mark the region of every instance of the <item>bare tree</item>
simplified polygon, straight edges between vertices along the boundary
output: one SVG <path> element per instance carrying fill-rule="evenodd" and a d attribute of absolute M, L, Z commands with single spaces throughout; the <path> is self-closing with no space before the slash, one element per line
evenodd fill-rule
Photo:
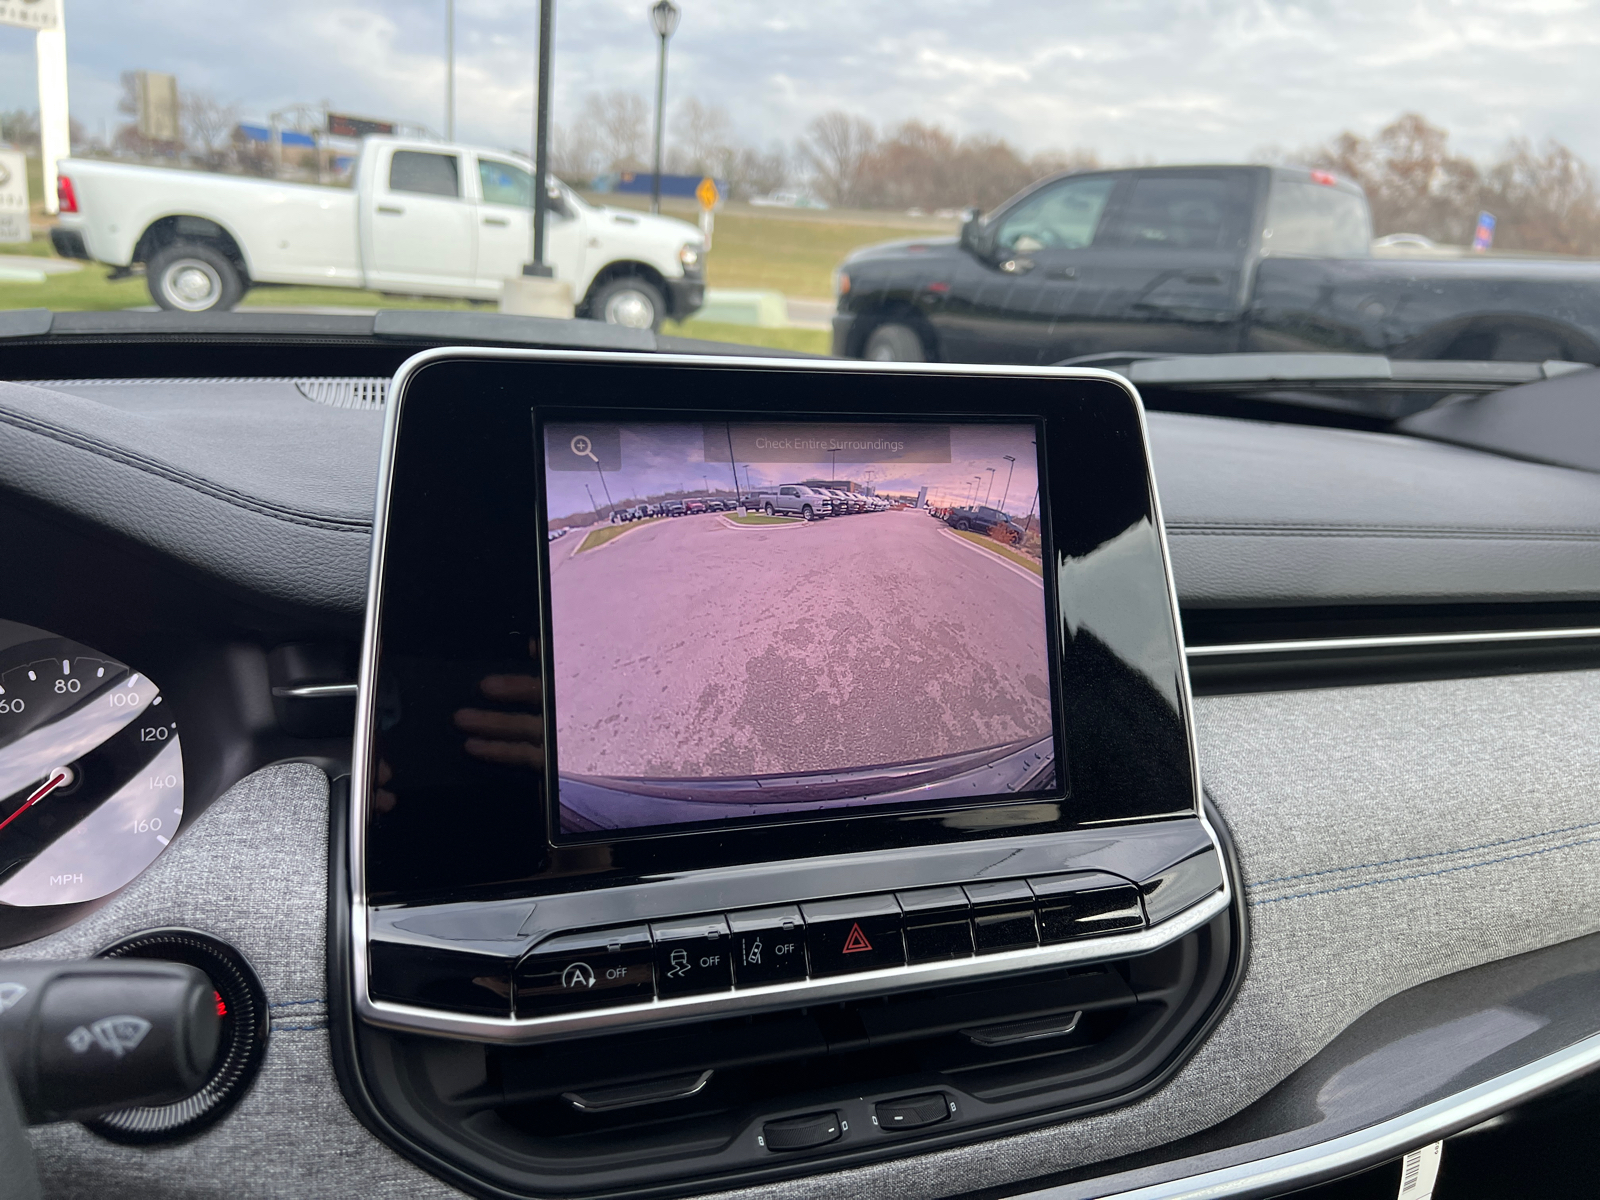
<path fill-rule="evenodd" d="M 859 205 L 873 202 L 866 186 L 866 169 L 877 147 L 878 135 L 871 122 L 843 111 L 833 110 L 813 120 L 799 146 L 800 155 L 814 168 L 818 188 L 827 200 L 838 205 Z"/>
<path fill-rule="evenodd" d="M 618 89 L 602 95 L 592 94 L 586 98 L 582 119 L 592 127 L 597 139 L 599 154 L 607 170 L 646 169 L 649 161 L 649 127 L 647 105 L 638 94 Z"/>
<path fill-rule="evenodd" d="M 226 163 L 239 117 L 237 105 L 220 103 L 211 93 L 200 91 L 184 91 L 181 100 L 181 118 L 189 149 L 199 155 L 213 169 Z"/>
<path fill-rule="evenodd" d="M 699 174 L 726 174 L 728 160 L 735 154 L 732 145 L 732 123 L 726 110 L 718 106 L 704 104 L 695 97 L 688 97 L 678 103 L 671 125 L 674 141 L 671 165 L 675 172 Z"/>
<path fill-rule="evenodd" d="M 789 161 L 781 146 L 776 145 L 765 152 L 749 147 L 740 147 L 729 155 L 722 169 L 723 176 L 728 185 L 731 198 L 742 199 L 768 194 L 782 188 L 790 181 L 792 173 Z"/>

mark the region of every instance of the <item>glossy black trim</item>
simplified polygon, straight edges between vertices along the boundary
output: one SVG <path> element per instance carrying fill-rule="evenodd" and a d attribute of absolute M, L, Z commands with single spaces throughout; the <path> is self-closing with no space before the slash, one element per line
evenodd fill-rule
<path fill-rule="evenodd" d="M 490 1184 L 473 1171 L 472 1160 L 483 1161 L 478 1151 L 459 1144 L 403 1089 L 397 1089 L 387 1062 L 396 1046 L 419 1035 L 395 1033 L 362 1025 L 355 1014 L 356 983 L 352 976 L 352 902 L 349 778 L 335 778 L 329 796 L 327 960 L 331 1058 L 335 1076 L 351 1112 L 369 1132 L 419 1167 L 471 1195 L 502 1200 L 521 1200 L 546 1189 L 514 1189 Z M 1165 1085 L 1212 1032 L 1238 991 L 1250 951 L 1238 860 L 1230 834 L 1208 797 L 1203 812 L 1220 848 L 1234 903 L 1208 925 L 1205 936 L 1224 936 L 1228 949 L 1218 968 L 1215 991 L 1204 1013 L 1180 1045 L 1134 1090 L 1071 1110 L 1072 1118 L 1134 1102 Z M 1048 1112 L 979 1127 L 954 1128 L 810 1161 L 776 1159 L 765 1170 L 716 1180 L 718 1186 L 748 1185 L 846 1168 L 886 1158 L 927 1154 L 955 1145 L 990 1140 L 1061 1121 L 1068 1114 Z M 616 1197 L 670 1197 L 704 1192 L 706 1184 L 692 1179 L 585 1193 L 594 1200 Z"/>
<path fill-rule="evenodd" d="M 816 372 L 756 361 L 706 363 L 548 356 L 528 362 L 462 353 L 421 362 L 391 400 L 398 430 L 376 605 L 374 771 L 382 760 L 385 777 L 362 790 L 383 791 L 388 811 L 375 815 L 366 837 L 366 899 L 383 904 L 555 893 L 624 884 L 646 877 L 815 855 L 860 853 L 1183 816 L 1193 813 L 1194 776 L 1176 624 L 1160 631 L 1166 648 L 1135 665 L 1091 631 L 1095 615 L 1119 604 L 1126 588 L 1170 596 L 1137 399 L 1120 380 L 1088 373 L 876 369 L 854 364 Z M 805 417 L 1043 421 L 1046 494 L 1041 500 L 1060 580 L 1060 712 L 1072 797 L 916 811 L 838 816 L 766 827 L 676 832 L 570 846 L 549 839 L 543 780 L 464 761 L 448 715 L 468 699 L 484 673 L 549 671 L 528 652 L 538 626 L 538 454 L 526 426 L 537 400 L 547 395 L 569 409 L 575 396 L 662 417 Z M 1094 551 L 1125 534 L 1133 568 L 1109 578 L 1084 568 Z"/>

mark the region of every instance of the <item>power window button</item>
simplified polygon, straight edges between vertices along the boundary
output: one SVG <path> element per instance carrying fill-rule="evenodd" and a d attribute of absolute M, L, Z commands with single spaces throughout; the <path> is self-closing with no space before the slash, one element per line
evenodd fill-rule
<path fill-rule="evenodd" d="M 917 1128 L 941 1122 L 950 1116 L 949 1104 L 943 1093 L 929 1093 L 891 1099 L 875 1105 L 874 1114 L 879 1127 L 887 1131 L 893 1131 Z"/>
<path fill-rule="evenodd" d="M 763 1142 L 767 1149 L 777 1151 L 806 1149 L 836 1141 L 842 1136 L 839 1113 L 829 1111 L 768 1122 L 762 1127 Z"/>

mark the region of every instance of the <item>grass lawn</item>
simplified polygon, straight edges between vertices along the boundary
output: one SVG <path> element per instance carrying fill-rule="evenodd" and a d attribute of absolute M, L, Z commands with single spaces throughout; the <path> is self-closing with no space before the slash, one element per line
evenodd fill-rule
<path fill-rule="evenodd" d="M 782 517 L 747 513 L 738 515 L 730 515 L 724 514 L 724 519 L 743 525 L 765 525 L 792 524 L 796 518 Z"/>
<path fill-rule="evenodd" d="M 927 228 L 903 227 L 826 219 L 823 213 L 803 221 L 727 211 L 716 216 L 712 248 L 706 257 L 707 282 L 711 287 L 771 289 L 792 297 L 826 299 L 833 296 L 832 272 L 849 252 L 862 246 L 902 238 L 928 236 Z"/>
<path fill-rule="evenodd" d="M 956 222 L 872 212 L 758 209 L 735 203 L 716 213 L 712 247 L 706 258 L 707 282 L 712 287 L 772 289 L 794 298 L 827 299 L 832 297 L 832 271 L 849 252 L 862 246 L 904 238 L 950 236 L 957 232 Z M 695 223 L 699 208 L 691 203 L 664 201 L 663 214 Z M 589 195 L 591 202 L 619 207 L 648 207 L 645 197 Z"/>
<path fill-rule="evenodd" d="M 685 322 L 664 322 L 661 332 L 665 335 L 769 348 L 799 351 L 822 355 L 830 354 L 831 334 L 825 330 L 767 328 L 703 321 L 692 318 Z"/>
<path fill-rule="evenodd" d="M 1042 577 L 1043 568 L 1041 563 L 986 535 L 970 531 L 952 530 L 956 535 L 1000 556 L 1008 559 Z"/>
<path fill-rule="evenodd" d="M 845 255 L 859 246 L 900 238 L 953 233 L 953 224 L 886 213 L 765 210 L 732 204 L 717 215 L 712 251 L 707 256 L 708 283 L 713 287 L 773 289 L 795 298 L 827 299 L 832 295 L 832 272 Z M 0 310 L 42 307 L 57 311 L 103 311 L 151 306 L 143 278 L 132 277 L 112 282 L 106 278 L 110 268 L 88 263 L 81 271 L 51 276 L 44 284 L 0 283 Z M 247 294 L 240 307 L 346 307 L 364 309 L 496 310 L 494 303 L 397 296 L 359 289 L 308 287 L 259 287 Z M 827 330 L 771 329 L 691 320 L 667 323 L 662 331 L 668 335 L 827 355 L 832 340 Z M 49 238 L 36 236 L 30 243 L 0 248 L 0 252 L 50 257 Z M 695 206 L 666 204 L 666 214 L 694 220 Z M 596 197 L 598 201 L 640 207 L 645 200 L 633 197 Z"/>
<path fill-rule="evenodd" d="M 575 553 L 582 553 L 599 547 L 611 541 L 632 529 L 655 522 L 665 518 L 647 518 L 645 519 L 622 524 L 608 525 L 590 531 Z"/>

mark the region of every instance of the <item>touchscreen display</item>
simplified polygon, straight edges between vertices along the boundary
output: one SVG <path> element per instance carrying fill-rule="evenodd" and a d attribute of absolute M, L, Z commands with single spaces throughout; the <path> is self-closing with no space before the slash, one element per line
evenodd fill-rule
<path fill-rule="evenodd" d="M 553 677 L 553 740 L 561 830 L 574 833 L 767 818 L 848 807 L 965 801 L 1038 792 L 1056 787 L 1056 750 L 1039 505 L 1038 429 L 1032 424 L 562 422 L 543 426 Z"/>

